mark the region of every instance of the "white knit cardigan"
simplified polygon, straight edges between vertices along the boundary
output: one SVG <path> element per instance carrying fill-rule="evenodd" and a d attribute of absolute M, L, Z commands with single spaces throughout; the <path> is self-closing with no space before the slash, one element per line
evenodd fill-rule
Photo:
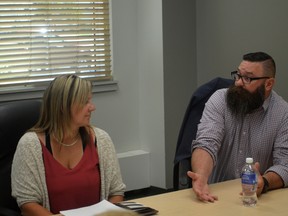
<path fill-rule="evenodd" d="M 11 177 L 12 195 L 16 200 L 19 206 L 29 202 L 35 202 L 40 204 L 45 208 L 50 209 L 48 193 L 46 184 L 45 171 L 42 154 L 42 148 L 38 137 L 35 132 L 26 132 L 19 141 L 14 157 L 12 165 Z M 97 148 L 99 156 L 101 183 L 101 200 L 106 199 L 112 195 L 123 195 L 126 187 L 122 180 L 119 164 L 113 143 L 109 135 L 104 130 L 94 127 L 93 127 L 97 140 Z"/>

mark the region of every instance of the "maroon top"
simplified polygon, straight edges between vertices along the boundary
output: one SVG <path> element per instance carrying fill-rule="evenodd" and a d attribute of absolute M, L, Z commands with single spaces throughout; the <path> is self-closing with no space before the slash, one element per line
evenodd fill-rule
<path fill-rule="evenodd" d="M 50 211 L 54 214 L 59 214 L 59 211 L 66 210 L 83 207 L 97 203 L 100 201 L 100 179 L 99 160 L 97 150 L 94 143 L 92 139 L 85 147 L 82 158 L 79 162 L 73 169 L 69 169 L 60 164 L 58 161 L 56 161 L 50 151 L 42 144 L 44 163 L 46 176 L 46 180 L 50 205 Z M 47 139 L 46 144 L 47 146 Z"/>

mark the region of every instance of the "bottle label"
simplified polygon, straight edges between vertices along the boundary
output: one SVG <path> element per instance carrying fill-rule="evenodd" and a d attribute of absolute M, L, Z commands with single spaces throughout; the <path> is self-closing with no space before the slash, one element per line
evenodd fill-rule
<path fill-rule="evenodd" d="M 257 178 L 256 173 L 246 173 L 242 174 L 242 184 L 253 184 L 253 185 L 257 183 Z"/>

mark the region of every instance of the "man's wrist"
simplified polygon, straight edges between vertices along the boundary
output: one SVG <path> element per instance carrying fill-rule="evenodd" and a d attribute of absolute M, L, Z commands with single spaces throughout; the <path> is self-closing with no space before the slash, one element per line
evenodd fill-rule
<path fill-rule="evenodd" d="M 261 194 L 266 193 L 269 189 L 269 185 L 270 187 L 268 180 L 263 176 L 262 176 L 264 184 L 264 185 L 262 189 Z"/>

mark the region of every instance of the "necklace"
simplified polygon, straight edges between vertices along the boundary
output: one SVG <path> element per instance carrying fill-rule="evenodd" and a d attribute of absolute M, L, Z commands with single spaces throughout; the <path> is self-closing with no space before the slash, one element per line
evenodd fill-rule
<path fill-rule="evenodd" d="M 63 143 L 57 139 L 53 134 L 53 136 L 57 142 L 61 145 L 66 147 L 70 147 L 76 144 L 79 139 L 79 134 L 78 134 L 75 140 L 74 142 L 73 140 L 73 142 L 69 144 Z"/>

